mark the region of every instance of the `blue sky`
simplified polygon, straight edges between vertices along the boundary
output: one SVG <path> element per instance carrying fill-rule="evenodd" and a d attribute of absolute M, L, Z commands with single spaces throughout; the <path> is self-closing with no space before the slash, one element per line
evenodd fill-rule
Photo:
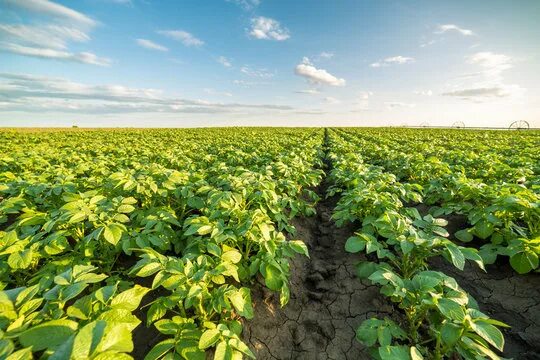
<path fill-rule="evenodd" d="M 470 126 L 505 126 L 515 120 L 528 120 L 532 126 L 540 126 L 540 1 L 327 1 L 217 0 L 199 1 L 101 0 L 60 1 L 34 0 L 0 0 L 0 126 L 127 126 L 164 127 L 249 125 L 304 126 L 371 126 L 432 124 L 448 126 L 459 120 Z"/>

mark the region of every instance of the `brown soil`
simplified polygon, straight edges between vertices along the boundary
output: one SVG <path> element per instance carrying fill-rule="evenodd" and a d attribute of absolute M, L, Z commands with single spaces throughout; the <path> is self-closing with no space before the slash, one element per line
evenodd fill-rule
<path fill-rule="evenodd" d="M 337 198 L 320 201 L 317 207 L 317 215 L 311 218 L 298 219 L 293 222 L 297 230 L 296 238 L 304 240 L 308 245 L 310 252 L 310 259 L 298 256 L 291 262 L 291 299 L 285 307 L 280 308 L 278 295 L 266 290 L 261 284 L 253 289 L 253 296 L 255 311 L 255 319 L 245 323 L 244 339 L 260 360 L 273 359 L 370 359 L 367 350 L 355 338 L 355 331 L 364 319 L 376 316 L 383 317 L 391 314 L 393 309 L 390 302 L 379 294 L 379 288 L 356 278 L 355 264 L 361 259 L 360 255 L 345 253 L 344 246 L 346 239 L 351 236 L 357 225 L 338 229 L 330 218 Z M 321 188 L 319 193 L 324 194 Z"/>

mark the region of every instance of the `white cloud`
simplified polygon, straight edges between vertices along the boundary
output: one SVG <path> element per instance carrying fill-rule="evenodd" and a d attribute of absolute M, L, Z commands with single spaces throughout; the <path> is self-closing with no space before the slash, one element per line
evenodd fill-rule
<path fill-rule="evenodd" d="M 443 24 L 445 25 L 440 25 L 438 26 L 436 31 L 434 32 L 437 34 L 442 34 L 451 31 L 457 32 L 465 36 L 471 36 L 475 33 L 471 30 L 462 28 L 454 24 Z"/>
<path fill-rule="evenodd" d="M 145 39 L 136 39 L 136 43 L 140 46 L 144 48 L 152 50 L 156 50 L 160 51 L 165 52 L 169 50 L 167 47 L 160 45 L 152 41 Z"/>
<path fill-rule="evenodd" d="M 79 12 L 65 6 L 46 0 L 2 0 L 6 3 L 41 15 L 49 15 L 55 17 L 90 26 L 96 25 L 95 21 L 89 17 Z"/>
<path fill-rule="evenodd" d="M 393 57 L 389 57 L 381 61 L 376 62 L 371 64 L 370 66 L 376 68 L 388 66 L 394 64 L 402 64 L 411 63 L 415 61 L 415 59 L 411 57 L 407 57 L 399 55 Z"/>
<path fill-rule="evenodd" d="M 287 40 L 290 36 L 289 29 L 281 27 L 281 24 L 277 20 L 261 16 L 251 19 L 251 27 L 249 35 L 255 38 L 260 39 L 282 41 Z"/>
<path fill-rule="evenodd" d="M 179 41 L 186 46 L 191 46 L 198 47 L 204 45 L 204 41 L 200 40 L 190 33 L 182 30 L 161 30 L 157 33 L 163 35 L 175 40 Z"/>
<path fill-rule="evenodd" d="M 29 11 L 48 19 L 53 18 L 54 23 L 47 23 L 42 19 L 35 23 L 30 22 L 22 24 L 0 24 L 0 50 L 19 55 L 47 59 L 51 59 L 103 66 L 111 65 L 111 60 L 97 55 L 88 51 L 77 52 L 69 51 L 68 46 L 70 42 L 86 42 L 90 40 L 89 32 L 97 23 L 89 17 L 68 7 L 44 0 L 29 0 L 23 1 L 3 0 L 9 5 L 21 10 Z"/>
<path fill-rule="evenodd" d="M 206 88 L 202 90 L 209 95 L 215 95 L 222 96 L 231 97 L 233 96 L 232 93 L 228 92 L 223 92 L 217 91 L 214 89 L 210 88 Z"/>
<path fill-rule="evenodd" d="M 225 1 L 233 3 L 239 6 L 245 10 L 251 10 L 260 5 L 261 1 L 259 0 L 227 0 Z"/>
<path fill-rule="evenodd" d="M 244 74 L 251 77 L 266 78 L 271 78 L 275 75 L 264 68 L 260 69 L 255 69 L 249 66 L 245 65 L 240 68 L 240 71 Z"/>
<path fill-rule="evenodd" d="M 306 90 L 302 90 L 294 91 L 297 93 L 313 95 L 320 94 L 320 91 L 317 89 L 304 89 Z"/>
<path fill-rule="evenodd" d="M 48 59 L 52 59 L 76 62 L 101 66 L 110 66 L 112 62 L 110 59 L 99 57 L 93 53 L 87 52 L 72 53 L 67 51 L 43 48 L 29 47 L 11 43 L 0 43 L 0 50 L 26 56 Z"/>
<path fill-rule="evenodd" d="M 363 91 L 358 94 L 358 99 L 355 103 L 357 110 L 364 111 L 365 111 L 369 110 L 370 106 L 369 98 L 373 95 L 373 92 L 369 91 Z"/>
<path fill-rule="evenodd" d="M 221 57 L 218 57 L 217 61 L 225 67 L 232 67 L 232 63 L 231 63 L 230 59 L 227 58 L 223 56 L 219 56 Z"/>
<path fill-rule="evenodd" d="M 501 85 L 503 84 L 490 87 L 479 87 L 462 89 L 450 91 L 441 94 L 444 96 L 449 96 L 458 97 L 467 100 L 480 101 L 484 100 L 488 98 L 497 98 L 510 97 L 520 95 L 523 93 L 524 89 L 517 85 Z"/>
<path fill-rule="evenodd" d="M 459 82 L 453 85 L 451 89 L 442 93 L 443 96 L 448 96 L 457 97 L 464 100 L 469 100 L 475 102 L 484 102 L 491 99 L 510 98 L 517 98 L 523 96 L 526 90 L 517 84 L 506 84 L 502 75 L 504 71 L 513 68 L 514 64 L 514 60 L 508 55 L 489 52 L 479 52 L 465 58 L 470 65 L 479 66 L 482 70 L 474 73 L 470 73 L 458 78 Z"/>
<path fill-rule="evenodd" d="M 36 45 L 43 48 L 66 49 L 68 41 L 83 42 L 88 41 L 90 38 L 87 33 L 74 27 L 48 24 L 50 25 L 26 25 L 20 24 L 16 25 L 4 24 L 0 24 L 0 34 L 5 42 L 7 39 L 7 41 L 32 45 Z"/>
<path fill-rule="evenodd" d="M 6 111 L 39 112 L 74 112 L 82 114 L 107 113 L 133 113 L 137 112 L 168 113 L 235 113 L 249 111 L 290 111 L 295 109 L 289 106 L 269 104 L 225 103 L 188 99 L 165 97 L 162 91 L 154 89 L 144 89 L 130 88 L 118 85 L 89 85 L 73 82 L 65 79 L 5 73 L 0 75 L 0 99 L 2 99 L 1 108 Z"/>
<path fill-rule="evenodd" d="M 325 97 L 324 99 L 328 104 L 335 105 L 340 104 L 341 102 L 340 100 L 334 97 Z"/>
<path fill-rule="evenodd" d="M 420 47 L 423 48 L 434 44 L 438 41 L 436 40 L 428 40 L 430 41 L 426 41 L 420 44 Z"/>
<path fill-rule="evenodd" d="M 432 96 L 433 94 L 434 93 L 430 90 L 420 90 L 418 91 L 414 91 L 415 96 L 416 95 L 425 96 Z"/>
<path fill-rule="evenodd" d="M 390 109 L 399 108 L 412 108 L 416 107 L 416 104 L 411 103 L 397 102 L 387 102 L 383 103 Z"/>
<path fill-rule="evenodd" d="M 317 69 L 310 61 L 307 57 L 304 57 L 301 63 L 295 67 L 295 73 L 300 76 L 304 77 L 312 83 L 319 84 L 324 84 L 334 86 L 345 86 L 346 82 L 344 78 L 338 78 L 323 69 Z"/>
<path fill-rule="evenodd" d="M 324 52 L 321 52 L 318 56 L 319 59 L 329 59 L 334 57 L 334 53 L 328 52 L 322 51 Z"/>

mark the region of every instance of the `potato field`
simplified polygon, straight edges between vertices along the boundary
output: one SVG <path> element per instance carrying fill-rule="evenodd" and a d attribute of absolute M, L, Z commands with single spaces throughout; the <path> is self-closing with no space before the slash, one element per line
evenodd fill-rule
<path fill-rule="evenodd" d="M 411 359 L 540 359 L 540 131 L 486 131 L 451 129 L 354 128 L 217 128 L 203 129 L 0 130 L 0 359 L 196 359 Z"/>

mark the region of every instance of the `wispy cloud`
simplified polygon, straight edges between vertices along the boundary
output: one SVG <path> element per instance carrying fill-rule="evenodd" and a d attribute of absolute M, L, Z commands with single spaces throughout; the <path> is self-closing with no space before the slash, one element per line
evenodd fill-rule
<path fill-rule="evenodd" d="M 180 41 L 183 45 L 188 46 L 199 47 L 204 45 L 204 41 L 199 39 L 192 34 L 186 31 L 182 30 L 161 30 L 156 33 L 165 36 L 177 41 Z"/>
<path fill-rule="evenodd" d="M 136 43 L 140 46 L 147 49 L 160 51 L 165 52 L 166 52 L 170 49 L 162 45 L 156 43 L 150 40 L 144 39 L 136 39 Z"/>
<path fill-rule="evenodd" d="M 91 39 L 86 32 L 71 26 L 64 26 L 52 24 L 44 25 L 4 24 L 0 24 L 0 34 L 3 40 L 18 43 L 24 43 L 28 45 L 36 45 L 43 48 L 66 49 L 68 41 L 85 42 Z"/>
<path fill-rule="evenodd" d="M 294 91 L 297 93 L 312 95 L 320 94 L 320 91 L 317 89 L 304 89 L 306 90 L 302 90 Z"/>
<path fill-rule="evenodd" d="M 132 88 L 116 85 L 89 85 L 73 82 L 65 79 L 44 77 L 31 75 L 5 73 L 0 75 L 0 98 L 2 98 L 0 109 L 4 111 L 47 112 L 105 113 L 132 113 L 136 112 L 169 113 L 229 113 L 251 111 L 267 111 L 274 110 L 285 111 L 296 110 L 292 107 L 283 105 L 268 104 L 226 103 L 168 97 L 164 96 L 162 90 Z"/>
<path fill-rule="evenodd" d="M 295 67 L 295 74 L 296 74 L 305 78 L 312 83 L 329 85 L 334 86 L 345 86 L 346 82 L 345 79 L 336 77 L 325 70 L 316 68 L 310 61 L 308 57 L 304 57 L 301 63 Z"/>
<path fill-rule="evenodd" d="M 475 33 L 471 30 L 462 28 L 454 24 L 443 24 L 445 25 L 440 25 L 438 26 L 436 31 L 434 32 L 437 34 L 442 34 L 448 32 L 456 32 L 462 35 L 467 36 L 471 36 Z"/>
<path fill-rule="evenodd" d="M 112 63 L 110 59 L 99 56 L 90 51 L 74 52 L 69 50 L 69 42 L 88 42 L 90 38 L 89 33 L 92 28 L 97 25 L 97 22 L 84 14 L 62 5 L 46 0 L 29 0 L 25 1 L 3 0 L 8 5 L 19 11 L 27 11 L 53 22 L 47 23 L 42 19 L 37 23 L 28 22 L 17 24 L 0 24 L 0 50 L 19 55 L 44 59 L 50 59 L 102 66 L 108 66 Z"/>
<path fill-rule="evenodd" d="M 232 63 L 231 63 L 230 59 L 227 58 L 223 56 L 221 56 L 217 58 L 217 62 L 224 66 L 225 67 L 229 68 L 232 67 Z"/>
<path fill-rule="evenodd" d="M 384 103 L 388 109 L 403 108 L 412 108 L 416 107 L 416 104 L 412 103 L 396 102 L 386 102 Z"/>
<path fill-rule="evenodd" d="M 317 57 L 318 60 L 325 60 L 330 59 L 334 57 L 334 53 L 330 52 L 328 52 L 322 51 Z"/>
<path fill-rule="evenodd" d="M 286 40 L 290 38 L 290 33 L 288 29 L 281 26 L 280 22 L 274 19 L 269 18 L 261 16 L 251 19 L 251 28 L 248 35 L 257 39 L 273 40 L 278 41 L 282 41 Z"/>
<path fill-rule="evenodd" d="M 457 97 L 464 100 L 469 100 L 475 102 L 483 102 L 492 99 L 510 97 L 515 98 L 523 95 L 526 90 L 517 84 L 506 84 L 503 77 L 503 72 L 514 67 L 514 60 L 508 55 L 489 52 L 479 52 L 465 58 L 469 64 L 480 67 L 482 70 L 474 73 L 470 73 L 458 78 L 461 83 L 454 84 L 454 88 L 442 93 L 443 96 L 448 96 Z"/>
<path fill-rule="evenodd" d="M 358 94 L 358 98 L 356 102 L 354 104 L 356 108 L 356 110 L 364 111 L 369 110 L 370 106 L 370 104 L 369 100 L 372 95 L 373 97 L 373 92 L 369 91 L 363 91 Z"/>
<path fill-rule="evenodd" d="M 62 5 L 46 0 L 26 0 L 22 1 L 18 0 L 2 0 L 6 3 L 15 7 L 21 8 L 41 15 L 47 15 L 55 17 L 90 26 L 96 25 L 95 20 L 77 11 Z"/>
<path fill-rule="evenodd" d="M 259 0 L 225 0 L 228 2 L 233 3 L 241 7 L 242 9 L 247 10 L 251 10 L 255 8 L 260 5 L 261 1 Z"/>
<path fill-rule="evenodd" d="M 416 95 L 423 96 L 427 96 L 429 97 L 433 95 L 433 94 L 432 90 L 419 90 L 412 92 Z"/>
<path fill-rule="evenodd" d="M 334 97 L 329 96 L 324 98 L 325 102 L 332 105 L 336 105 L 341 103 L 342 102 L 338 99 Z"/>
<path fill-rule="evenodd" d="M 266 69 L 265 68 L 261 68 L 259 69 L 250 67 L 250 66 L 245 65 L 240 68 L 241 72 L 246 75 L 251 77 L 264 78 L 272 78 L 274 75 L 274 73 L 270 72 Z"/>
<path fill-rule="evenodd" d="M 212 88 L 206 88 L 202 90 L 209 95 L 213 95 L 230 97 L 234 96 L 231 94 L 233 93 L 227 92 L 218 91 Z"/>
<path fill-rule="evenodd" d="M 20 55 L 46 59 L 53 59 L 63 61 L 68 61 L 101 66 L 110 66 L 112 62 L 111 59 L 100 57 L 90 52 L 86 52 L 72 53 L 67 51 L 45 48 L 31 47 L 10 43 L 0 43 L 0 51 L 4 51 Z"/>
<path fill-rule="evenodd" d="M 395 64 L 399 64 L 398 65 L 402 64 L 411 63 L 415 61 L 415 59 L 411 57 L 408 57 L 399 55 L 397 56 L 392 57 L 384 58 L 386 59 L 371 64 L 370 66 L 376 68 L 388 66 Z"/>

